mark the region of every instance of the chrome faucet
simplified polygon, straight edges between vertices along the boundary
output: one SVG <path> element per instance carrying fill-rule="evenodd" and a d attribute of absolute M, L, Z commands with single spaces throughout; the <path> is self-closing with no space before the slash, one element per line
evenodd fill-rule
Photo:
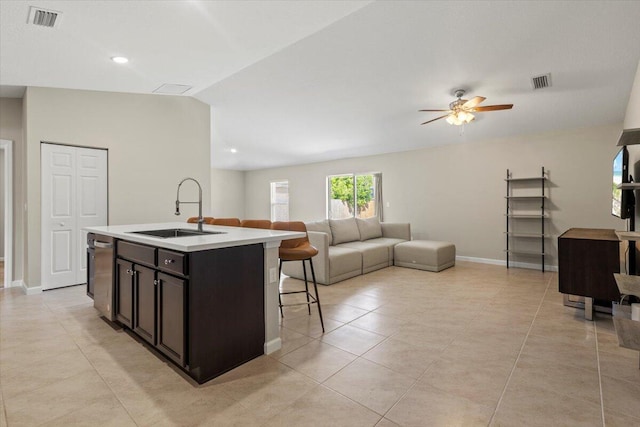
<path fill-rule="evenodd" d="M 202 213 L 202 189 L 198 181 L 193 178 L 187 177 L 182 180 L 178 185 L 177 190 L 177 195 L 175 205 L 176 203 L 176 209 L 175 214 L 176 216 L 180 215 L 180 204 L 182 203 L 193 204 L 198 203 L 199 207 L 198 220 L 198 231 L 203 231 L 203 223 L 204 221 Z M 183 183 L 189 180 L 195 182 L 198 187 L 199 191 L 199 198 L 198 202 L 192 201 L 182 202 L 179 200 L 180 188 Z"/>

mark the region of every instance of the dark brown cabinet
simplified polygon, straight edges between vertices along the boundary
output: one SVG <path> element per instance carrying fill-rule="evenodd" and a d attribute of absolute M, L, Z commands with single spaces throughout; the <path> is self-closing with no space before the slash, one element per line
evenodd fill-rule
<path fill-rule="evenodd" d="M 131 329 L 133 328 L 133 290 L 134 286 L 133 277 L 133 263 L 119 259 L 116 259 L 116 266 L 115 287 L 116 299 L 116 305 L 115 316 L 117 321 L 123 325 Z"/>
<path fill-rule="evenodd" d="M 619 301 L 620 295 L 613 274 L 620 272 L 620 257 L 619 253 L 620 242 L 613 229 L 595 229 L 573 228 L 560 235 L 558 239 L 559 281 L 559 289 L 560 293 L 587 297 L 607 301 Z"/>
<path fill-rule="evenodd" d="M 187 284 L 185 280 L 162 273 L 157 273 L 157 346 L 164 354 L 180 365 L 184 367 L 185 357 L 185 339 L 186 335 L 185 326 L 185 309 Z"/>
<path fill-rule="evenodd" d="M 202 383 L 263 354 L 265 334 L 264 311 L 264 250 L 262 244 L 257 244 L 184 253 L 121 240 L 117 240 L 116 283 L 117 321 L 138 335 L 195 379 L 198 383 Z"/>
<path fill-rule="evenodd" d="M 155 278 L 156 272 L 149 268 L 138 265 L 134 265 L 133 270 L 133 289 L 134 295 L 133 326 L 132 330 L 152 345 L 156 345 L 156 284 L 157 282 Z"/>
<path fill-rule="evenodd" d="M 118 251 L 116 286 L 118 297 L 117 320 L 182 367 L 185 366 L 185 294 L 188 284 L 188 280 L 174 277 L 158 271 L 162 269 L 178 273 L 185 271 L 184 260 L 187 255 L 129 242 L 119 241 L 117 245 Z M 156 252 L 160 258 L 156 259 Z"/>

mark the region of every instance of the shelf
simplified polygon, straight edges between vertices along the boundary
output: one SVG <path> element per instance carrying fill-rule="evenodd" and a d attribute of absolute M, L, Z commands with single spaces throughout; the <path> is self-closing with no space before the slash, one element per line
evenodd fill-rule
<path fill-rule="evenodd" d="M 512 237 L 521 237 L 526 238 L 524 237 L 539 238 L 547 238 L 551 237 L 551 236 L 547 234 L 535 233 L 522 233 L 508 232 L 503 233 L 505 234 Z"/>
<path fill-rule="evenodd" d="M 616 186 L 617 189 L 630 190 L 640 190 L 640 183 L 621 183 Z"/>
<path fill-rule="evenodd" d="M 542 256 L 547 255 L 543 252 L 535 251 L 515 250 L 510 250 L 505 250 L 503 251 L 510 254 L 514 254 L 529 255 Z"/>
<path fill-rule="evenodd" d="M 614 277 L 620 293 L 622 295 L 632 295 L 640 297 L 640 276 L 622 274 L 614 273 Z"/>
<path fill-rule="evenodd" d="M 505 196 L 505 199 L 512 200 L 538 200 L 547 199 L 547 197 L 545 196 Z"/>
<path fill-rule="evenodd" d="M 624 241 L 628 240 L 629 241 L 640 241 L 640 232 L 622 231 L 617 231 L 616 229 L 615 233 L 619 239 L 619 240 Z"/>
<path fill-rule="evenodd" d="M 550 213 L 545 207 L 545 203 L 548 198 L 544 191 L 548 181 L 548 174 L 543 165 L 540 176 L 535 177 L 513 178 L 511 171 L 507 168 L 506 175 L 506 192 L 505 196 L 506 202 L 505 215 L 506 219 L 505 241 L 506 267 L 510 268 L 510 257 L 519 255 L 526 256 L 541 256 L 541 271 L 545 272 L 545 240 L 551 236 L 545 233 L 546 223 Z M 513 249 L 512 245 L 518 247 L 518 238 L 526 239 L 529 243 L 528 250 Z M 526 220 L 527 227 L 517 231 L 513 229 L 516 224 L 523 224 L 515 220 Z M 531 227 L 537 224 L 541 227 L 537 230 Z M 539 250 L 535 250 L 535 243 L 539 244 Z"/>
<path fill-rule="evenodd" d="M 547 177 L 543 177 L 539 176 L 541 177 L 535 177 L 515 178 L 510 178 L 504 180 L 508 182 L 521 181 L 543 181 L 547 180 Z"/>

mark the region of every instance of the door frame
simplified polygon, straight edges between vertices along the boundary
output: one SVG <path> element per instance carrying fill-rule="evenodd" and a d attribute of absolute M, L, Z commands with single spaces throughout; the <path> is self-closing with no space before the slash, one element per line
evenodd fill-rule
<path fill-rule="evenodd" d="M 13 178 L 13 141 L 1 139 L 0 142 L 0 150 L 4 151 L 4 213 L 3 211 L 4 220 L 4 288 L 11 287 L 13 282 L 13 273 L 12 269 L 13 265 Z"/>
<path fill-rule="evenodd" d="M 105 172 L 106 188 L 105 200 L 106 204 L 106 225 L 109 225 L 109 149 L 104 147 L 86 146 L 65 143 L 46 141 L 40 141 L 40 153 L 41 153 L 44 145 L 51 145 L 74 148 L 81 149 L 98 150 L 106 152 L 106 168 Z M 44 253 L 42 248 L 43 236 L 43 232 L 44 228 L 42 224 L 43 218 L 43 214 L 42 199 L 43 195 L 42 190 L 42 161 L 41 163 L 40 167 L 41 181 L 41 202 L 40 215 L 41 219 L 40 242 L 41 258 Z M 43 273 L 44 263 L 41 262 L 40 271 L 40 289 L 44 291 L 57 288 L 45 287 L 43 284 Z M 86 283 L 78 283 L 70 286 L 87 284 Z"/>

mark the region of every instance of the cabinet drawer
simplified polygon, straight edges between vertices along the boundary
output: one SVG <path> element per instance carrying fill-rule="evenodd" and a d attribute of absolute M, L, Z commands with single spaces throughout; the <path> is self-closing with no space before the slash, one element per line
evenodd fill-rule
<path fill-rule="evenodd" d="M 181 275 L 186 276 L 188 275 L 187 266 L 187 255 L 183 253 L 177 252 L 172 251 L 164 249 L 158 249 L 158 269 L 168 272 Z"/>
<path fill-rule="evenodd" d="M 117 255 L 122 258 L 148 265 L 155 266 L 155 255 L 156 249 L 152 247 L 137 244 L 123 241 L 118 241 L 117 246 Z"/>

